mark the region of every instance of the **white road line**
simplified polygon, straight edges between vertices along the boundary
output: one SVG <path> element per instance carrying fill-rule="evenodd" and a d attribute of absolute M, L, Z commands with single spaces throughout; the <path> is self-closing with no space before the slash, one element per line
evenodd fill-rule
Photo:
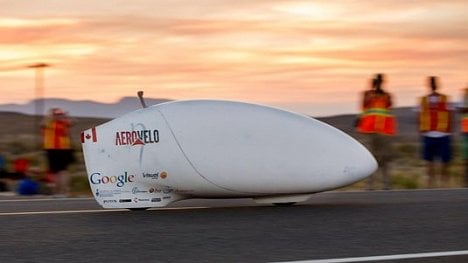
<path fill-rule="evenodd" d="M 123 211 L 127 211 L 129 210 L 121 209 L 111 209 L 107 210 L 76 210 L 56 211 L 43 211 L 23 212 L 14 212 L 0 213 L 0 216 L 5 216 L 24 215 L 32 215 L 51 214 L 63 214 L 82 213 L 95 213 L 110 212 Z"/>
<path fill-rule="evenodd" d="M 0 203 L 20 202 L 33 202 L 52 201 L 79 201 L 90 200 L 94 200 L 94 198 L 41 198 L 37 199 L 14 199 L 4 200 L 0 200 Z"/>
<path fill-rule="evenodd" d="M 291 261 L 285 261 L 281 263 L 336 263 L 359 262 L 367 262 L 376 261 L 391 260 L 412 259 L 427 258 L 438 257 L 457 256 L 464 255 L 468 255 L 468 250 L 462 250 L 460 251 L 433 252 L 425 253 L 404 254 L 394 255 L 373 256 L 365 257 L 359 257 L 341 258 L 325 259 L 313 260 Z"/>
<path fill-rule="evenodd" d="M 126 209 L 99 209 L 97 210 L 76 210 L 54 211 L 42 211 L 20 212 L 12 212 L 0 213 L 0 216 L 5 216 L 26 215 L 33 215 L 54 214 L 63 214 L 84 213 L 95 213 L 116 212 L 130 212 L 130 210 Z M 168 210 L 185 210 L 202 209 L 206 209 L 210 207 L 168 207 L 166 208 L 151 208 L 150 211 L 153 210 L 161 211 Z"/>

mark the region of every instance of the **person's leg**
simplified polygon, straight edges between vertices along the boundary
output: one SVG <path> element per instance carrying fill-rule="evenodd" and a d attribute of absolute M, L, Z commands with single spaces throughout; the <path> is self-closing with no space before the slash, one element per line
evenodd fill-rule
<path fill-rule="evenodd" d="M 56 173 L 55 176 L 56 181 L 54 194 L 61 195 L 65 195 L 65 196 L 69 194 L 70 188 L 69 183 L 70 185 L 70 179 L 69 172 L 66 170 L 61 170 Z"/>
<path fill-rule="evenodd" d="M 464 178 L 463 185 L 464 187 L 468 187 L 468 133 L 463 133 L 462 136 L 462 144 L 461 142 L 462 148 L 462 155 L 464 167 Z"/>
<path fill-rule="evenodd" d="M 62 177 L 60 172 L 58 172 L 54 174 L 55 178 L 55 183 L 54 194 L 57 195 L 61 195 L 62 193 Z"/>
<path fill-rule="evenodd" d="M 60 182 L 60 190 L 59 194 L 64 195 L 68 195 L 70 186 L 69 187 L 70 180 L 68 171 L 64 170 L 57 173 L 59 174 Z"/>
<path fill-rule="evenodd" d="M 465 159 L 464 162 L 464 187 L 468 188 L 468 159 Z"/>
<path fill-rule="evenodd" d="M 47 149 L 46 151 L 48 166 L 48 173 L 53 179 L 52 186 L 51 184 L 52 194 L 58 194 L 58 191 L 59 177 L 57 174 L 56 167 L 57 163 L 56 156 L 57 156 L 56 151 L 51 149 Z"/>
<path fill-rule="evenodd" d="M 427 187 L 430 188 L 435 188 L 436 186 L 435 166 L 435 163 L 432 161 L 427 161 L 427 165 L 426 163 L 427 169 Z"/>
<path fill-rule="evenodd" d="M 68 150 L 63 150 L 63 162 L 62 160 L 63 166 L 61 167 L 62 187 L 62 194 L 67 195 L 69 195 L 70 189 L 70 174 L 68 170 L 69 165 L 73 163 L 74 161 L 73 151 L 70 149 Z"/>
<path fill-rule="evenodd" d="M 449 170 L 450 166 L 449 163 L 443 162 L 442 161 L 441 168 L 441 187 L 447 188 L 450 187 L 450 179 Z"/>
<path fill-rule="evenodd" d="M 381 175 L 381 179 L 382 189 L 385 190 L 390 190 L 391 188 L 391 180 L 389 172 L 389 167 L 392 156 L 392 141 L 391 143 L 392 138 L 391 136 L 381 135 L 379 135 L 378 150 L 379 154 L 379 159 Z"/>
<path fill-rule="evenodd" d="M 450 165 L 449 165 L 452 158 L 451 138 L 450 136 L 446 136 L 446 137 L 439 138 L 439 142 L 440 156 L 442 162 L 441 167 L 441 186 L 444 187 L 449 187 L 450 185 L 450 178 L 449 169 Z"/>
<path fill-rule="evenodd" d="M 359 137 L 362 142 L 371 153 L 375 156 L 375 149 L 374 134 L 361 134 L 363 135 Z M 374 185 L 377 171 L 376 171 L 373 173 L 367 178 L 366 183 L 366 190 L 371 191 L 375 190 L 375 186 Z"/>
<path fill-rule="evenodd" d="M 434 138 L 423 136 L 421 142 L 422 140 L 422 156 L 423 158 L 426 162 L 426 168 L 427 186 L 428 188 L 432 188 L 436 187 L 435 168 L 433 146 L 433 140 Z"/>
<path fill-rule="evenodd" d="M 366 190 L 371 191 L 375 190 L 374 185 L 374 180 L 376 176 L 375 173 L 377 172 L 374 172 L 374 173 L 370 175 L 367 179 L 367 186 Z"/>
<path fill-rule="evenodd" d="M 385 162 L 382 166 L 381 164 L 382 182 L 382 189 L 385 190 L 390 190 L 391 188 L 391 182 L 388 170 L 388 163 Z"/>
<path fill-rule="evenodd" d="M 63 195 L 65 191 L 64 187 L 64 181 L 67 180 L 63 173 L 64 169 L 64 156 L 62 151 L 60 150 L 52 149 L 54 150 L 48 150 L 49 160 L 49 172 L 52 176 L 54 179 L 53 195 Z"/>

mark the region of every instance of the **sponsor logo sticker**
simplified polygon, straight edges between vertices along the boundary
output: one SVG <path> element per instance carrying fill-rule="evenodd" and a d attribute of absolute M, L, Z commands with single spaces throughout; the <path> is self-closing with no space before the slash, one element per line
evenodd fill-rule
<path fill-rule="evenodd" d="M 167 177 L 167 172 L 163 171 L 164 172 L 148 173 L 146 172 L 142 173 L 143 178 L 148 179 L 158 180 L 159 179 L 166 179 Z"/>
<path fill-rule="evenodd" d="M 90 175 L 90 182 L 95 185 L 100 184 L 106 185 L 109 184 L 114 184 L 118 187 L 122 187 L 127 183 L 133 183 L 135 179 L 135 175 L 129 175 L 128 172 L 124 172 L 123 174 L 119 175 L 104 175 L 100 172 L 96 172 Z"/>
<path fill-rule="evenodd" d="M 125 191 L 118 189 L 108 190 L 104 190 L 97 188 L 95 194 L 96 196 L 101 198 L 105 198 L 114 197 L 115 195 L 119 195 L 128 193 L 131 191 Z"/>
<path fill-rule="evenodd" d="M 134 199 L 133 197 L 133 201 L 134 203 L 143 202 L 150 202 L 150 199 L 148 198 L 139 198 L 135 197 Z"/>
<path fill-rule="evenodd" d="M 147 193 L 149 192 L 145 190 L 141 190 L 137 187 L 133 187 L 132 190 L 132 194 Z"/>
<path fill-rule="evenodd" d="M 135 146 L 139 145 L 154 144 L 159 142 L 159 130 L 155 129 L 156 130 L 144 130 L 122 131 L 117 131 L 115 137 L 115 145 L 119 146 L 126 145 Z"/>

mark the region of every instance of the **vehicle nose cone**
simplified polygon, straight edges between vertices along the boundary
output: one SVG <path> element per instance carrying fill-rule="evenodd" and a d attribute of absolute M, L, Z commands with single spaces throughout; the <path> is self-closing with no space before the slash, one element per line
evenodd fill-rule
<path fill-rule="evenodd" d="M 361 180 L 369 176 L 376 171 L 378 167 L 378 164 L 374 156 L 362 145 L 354 151 L 349 158 L 349 165 L 345 167 L 345 173 L 344 171 L 346 177 L 351 178 L 355 181 Z"/>

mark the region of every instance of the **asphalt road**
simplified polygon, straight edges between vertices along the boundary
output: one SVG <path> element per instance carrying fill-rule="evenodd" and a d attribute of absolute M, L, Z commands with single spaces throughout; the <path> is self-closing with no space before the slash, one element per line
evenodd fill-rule
<path fill-rule="evenodd" d="M 343 192 L 332 192 L 317 194 L 308 202 L 290 207 L 259 206 L 248 199 L 226 200 L 193 200 L 183 201 L 166 209 L 142 211 L 103 210 L 91 199 L 38 199 L 11 197 L 0 197 L 0 262 L 276 262 L 325 259 L 395 255 L 435 252 L 468 251 L 468 189 L 452 190 L 411 191 Z M 432 257 L 397 260 L 381 260 L 377 262 L 468 262 L 468 254 L 454 256 Z"/>

